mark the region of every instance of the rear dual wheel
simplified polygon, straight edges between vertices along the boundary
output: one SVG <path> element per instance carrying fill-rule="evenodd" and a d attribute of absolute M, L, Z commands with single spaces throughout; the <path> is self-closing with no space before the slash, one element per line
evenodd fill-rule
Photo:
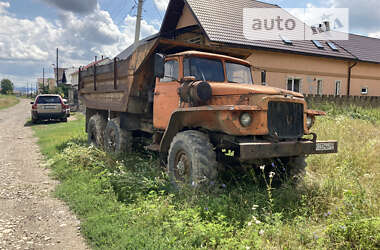
<path fill-rule="evenodd" d="M 105 129 L 104 136 L 104 145 L 105 149 L 109 152 L 118 153 L 127 152 L 131 152 L 132 148 L 133 140 L 132 133 L 131 131 L 127 131 L 121 128 L 120 125 L 120 118 L 118 117 L 119 118 L 114 118 L 109 120 Z"/>
<path fill-rule="evenodd" d="M 97 114 L 91 117 L 88 122 L 87 129 L 88 139 L 88 143 L 97 147 L 101 147 L 103 146 L 104 138 L 104 131 L 106 127 L 106 121 L 101 115 Z"/>

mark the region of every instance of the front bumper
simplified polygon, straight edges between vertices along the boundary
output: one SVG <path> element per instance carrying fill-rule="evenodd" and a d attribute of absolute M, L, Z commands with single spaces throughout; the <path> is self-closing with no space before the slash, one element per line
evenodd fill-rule
<path fill-rule="evenodd" d="M 236 145 L 239 149 L 239 160 L 244 161 L 273 158 L 280 157 L 289 157 L 294 156 L 316 154 L 320 154 L 337 153 L 338 149 L 338 141 L 295 141 L 297 142 L 291 141 L 293 142 L 256 142 L 240 143 L 236 143 Z"/>

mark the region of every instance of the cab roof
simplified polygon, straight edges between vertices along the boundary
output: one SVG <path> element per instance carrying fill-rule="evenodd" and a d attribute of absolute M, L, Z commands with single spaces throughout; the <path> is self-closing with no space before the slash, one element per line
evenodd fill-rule
<path fill-rule="evenodd" d="M 174 54 L 168 55 L 168 57 L 181 56 L 198 56 L 212 58 L 216 58 L 223 59 L 223 60 L 236 62 L 247 65 L 252 65 L 248 61 L 237 58 L 224 55 L 211 53 L 198 51 L 190 50 L 192 51 L 187 51 L 181 52 Z"/>

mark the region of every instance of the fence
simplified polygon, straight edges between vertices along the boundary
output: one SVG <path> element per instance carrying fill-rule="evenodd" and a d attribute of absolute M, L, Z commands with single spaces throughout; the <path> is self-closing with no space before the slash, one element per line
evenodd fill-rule
<path fill-rule="evenodd" d="M 307 95 L 306 93 L 305 98 L 308 103 L 310 103 L 319 104 L 328 102 L 329 103 L 335 103 L 338 105 L 343 105 L 341 106 L 348 105 L 356 105 L 366 107 L 380 107 L 380 96 L 346 96 L 324 95 Z"/>

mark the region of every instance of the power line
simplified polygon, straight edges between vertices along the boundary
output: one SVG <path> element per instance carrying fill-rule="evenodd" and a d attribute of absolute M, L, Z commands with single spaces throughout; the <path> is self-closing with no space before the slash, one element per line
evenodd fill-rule
<path fill-rule="evenodd" d="M 154 1 L 155 0 L 151 0 L 153 1 L 153 5 L 156 12 L 159 16 L 162 21 L 163 17 L 157 7 Z"/>
<path fill-rule="evenodd" d="M 130 12 L 128 12 L 124 15 L 123 15 L 122 19 L 119 20 L 117 24 L 118 25 L 122 24 L 120 23 L 123 22 L 128 15 L 135 16 L 131 14 L 133 13 L 131 12 L 135 11 L 133 10 L 137 8 L 138 2 L 137 4 L 136 0 L 134 2 L 134 4 L 129 11 Z"/>

